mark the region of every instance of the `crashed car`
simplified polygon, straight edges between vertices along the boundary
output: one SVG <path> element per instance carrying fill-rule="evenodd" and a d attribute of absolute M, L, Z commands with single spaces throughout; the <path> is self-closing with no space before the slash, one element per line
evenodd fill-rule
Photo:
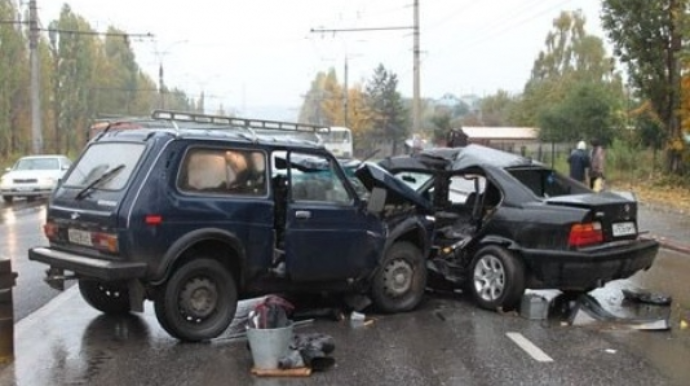
<path fill-rule="evenodd" d="M 402 156 L 383 159 L 379 164 L 416 190 L 420 196 L 432 202 L 436 220 L 433 251 L 430 261 L 430 279 L 439 284 L 469 290 L 478 304 L 485 309 L 510 309 L 517 306 L 526 288 L 537 289 L 558 289 L 572 295 L 592 290 L 611 280 L 626 278 L 652 266 L 659 247 L 657 241 L 639 238 L 636 200 L 611 192 L 595 193 L 587 187 L 532 159 L 477 145 L 467 147 L 430 149 L 412 156 Z"/>
<path fill-rule="evenodd" d="M 110 315 L 143 310 L 143 301 L 152 300 L 157 320 L 170 335 L 185 341 L 200 341 L 220 336 L 233 320 L 239 299 L 277 292 L 353 293 L 368 296 L 381 312 L 401 312 L 416 308 L 424 295 L 433 221 L 428 216 L 430 203 L 377 165 L 362 165 L 354 172 L 365 191 L 355 186 L 337 159 L 321 145 L 281 134 L 275 136 L 257 131 L 269 125 L 283 131 L 317 130 L 321 127 L 157 110 L 149 120 L 138 120 L 139 128 L 114 129 L 105 127 L 88 145 L 54 192 L 48 207 L 44 232 L 50 245 L 30 248 L 29 259 L 49 265 L 46 281 L 59 289 L 67 279 L 76 279 L 83 299 L 94 308 Z"/>

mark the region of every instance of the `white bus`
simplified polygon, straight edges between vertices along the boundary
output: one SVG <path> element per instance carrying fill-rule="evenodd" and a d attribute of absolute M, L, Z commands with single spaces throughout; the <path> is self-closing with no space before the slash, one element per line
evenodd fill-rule
<path fill-rule="evenodd" d="M 327 149 L 337 157 L 346 158 L 353 157 L 353 138 L 350 128 L 334 126 L 330 127 L 330 131 L 323 130 L 319 134 L 322 139 L 325 148 Z"/>

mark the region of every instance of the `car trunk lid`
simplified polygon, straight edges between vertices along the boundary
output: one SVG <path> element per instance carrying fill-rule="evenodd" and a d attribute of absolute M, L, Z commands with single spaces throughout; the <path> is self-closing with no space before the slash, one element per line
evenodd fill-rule
<path fill-rule="evenodd" d="M 637 223 L 637 203 L 634 199 L 627 198 L 619 194 L 610 192 L 604 192 L 602 193 L 597 193 L 570 195 L 561 196 L 545 199 L 545 203 L 549 205 L 554 205 L 581 208 L 590 210 L 587 221 L 600 223 L 604 242 L 636 238 L 638 234 Z"/>

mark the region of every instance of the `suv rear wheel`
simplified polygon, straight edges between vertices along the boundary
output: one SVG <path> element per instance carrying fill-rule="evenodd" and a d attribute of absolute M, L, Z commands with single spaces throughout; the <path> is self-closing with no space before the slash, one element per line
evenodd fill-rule
<path fill-rule="evenodd" d="M 157 318 L 162 327 L 171 335 L 181 340 L 188 341 L 199 341 L 214 338 L 224 332 L 233 320 L 236 310 L 238 299 L 237 290 L 234 278 L 226 268 L 216 260 L 208 258 L 196 258 L 178 267 L 168 280 L 157 292 L 154 304 Z"/>
<path fill-rule="evenodd" d="M 471 264 L 471 279 L 469 286 L 475 300 L 480 307 L 491 310 L 496 310 L 500 308 L 506 311 L 514 309 L 518 305 L 525 288 L 524 263 L 506 249 L 498 246 L 492 245 L 483 248 L 477 252 Z"/>
<path fill-rule="evenodd" d="M 426 266 L 421 251 L 413 244 L 409 242 L 396 242 L 389 249 L 373 279 L 371 292 L 375 305 L 383 312 L 400 312 L 412 310 L 420 303 L 424 294 L 427 277 Z"/>
<path fill-rule="evenodd" d="M 129 313 L 131 309 L 128 288 L 125 282 L 102 282 L 97 280 L 87 279 L 79 279 L 78 284 L 81 295 L 86 302 L 94 308 L 106 314 L 116 315 Z"/>

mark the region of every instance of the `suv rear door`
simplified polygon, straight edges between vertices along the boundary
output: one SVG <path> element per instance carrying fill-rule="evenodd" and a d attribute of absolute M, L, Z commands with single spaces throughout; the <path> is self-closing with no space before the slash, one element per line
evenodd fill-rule
<path fill-rule="evenodd" d="M 54 193 L 49 207 L 48 223 L 51 228 L 51 242 L 67 249 L 78 249 L 95 253 L 99 251 L 106 252 L 111 255 L 119 254 L 118 241 L 118 228 L 122 226 L 119 222 L 118 211 L 125 196 L 125 191 L 129 188 L 132 175 L 144 153 L 146 144 L 139 142 L 98 142 L 89 146 Z"/>
<path fill-rule="evenodd" d="M 286 269 L 293 280 L 314 281 L 354 278 L 371 271 L 378 261 L 378 253 L 383 250 L 384 240 L 384 230 L 380 220 L 366 211 L 349 184 L 334 158 L 324 155 L 288 152 L 287 172 L 290 188 L 287 206 L 285 233 Z"/>

